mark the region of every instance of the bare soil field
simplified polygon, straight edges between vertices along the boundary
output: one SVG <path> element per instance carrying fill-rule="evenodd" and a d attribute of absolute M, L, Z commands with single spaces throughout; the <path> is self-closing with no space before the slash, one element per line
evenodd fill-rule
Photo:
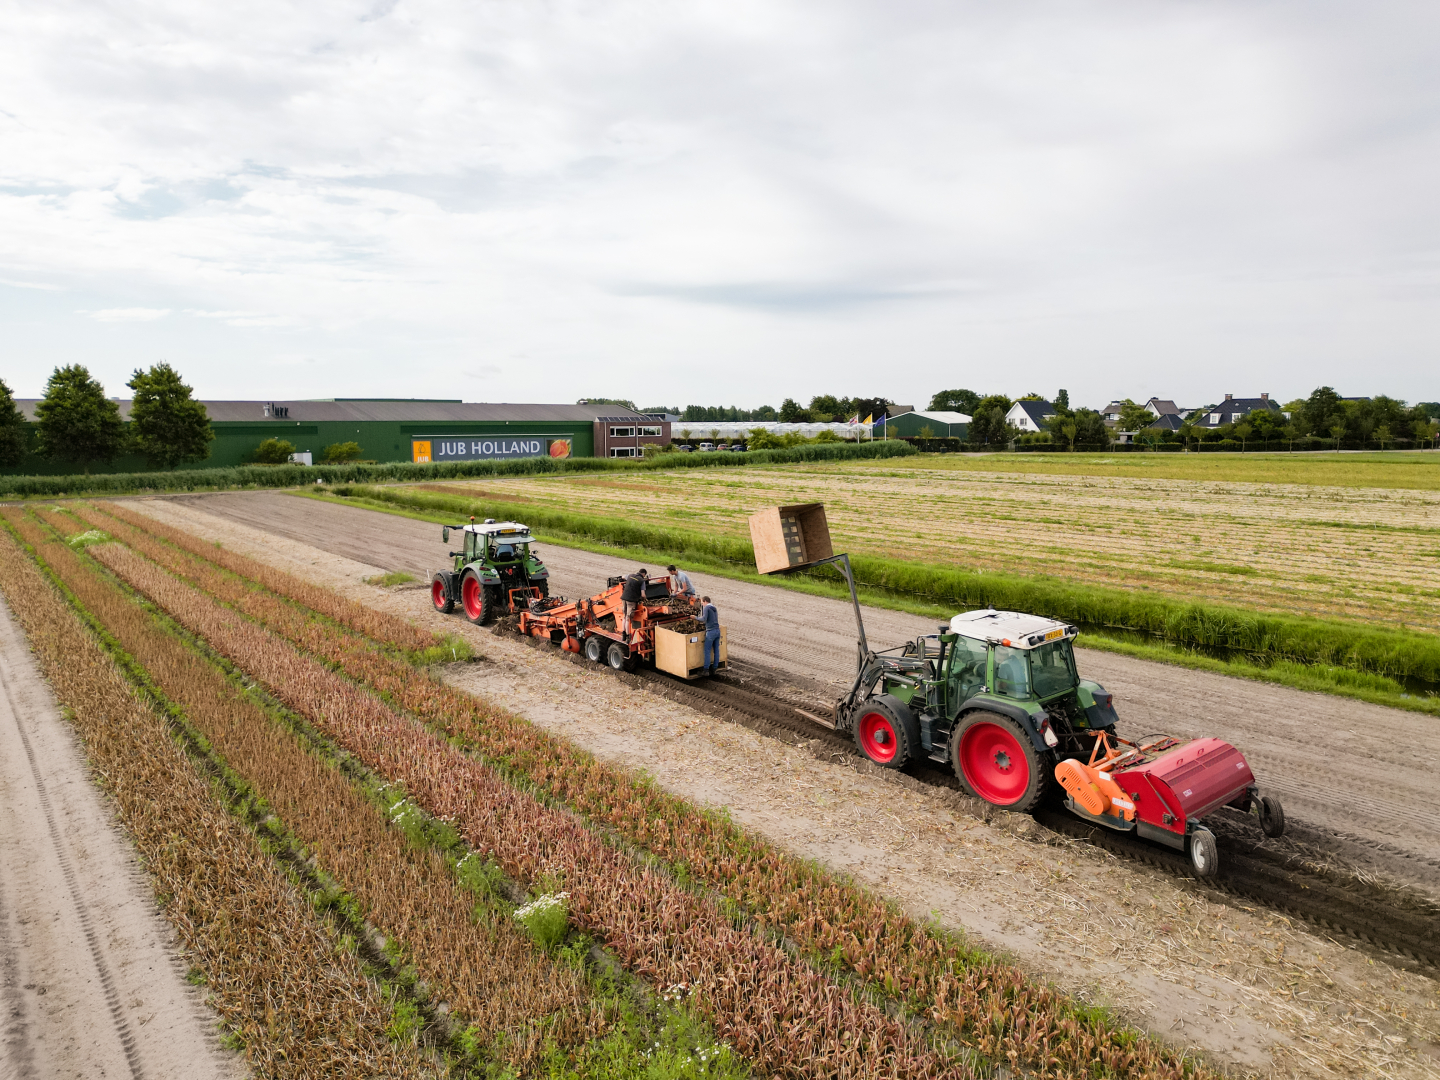
<path fill-rule="evenodd" d="M 1027 966 L 1087 1000 L 1109 1003 L 1151 1030 L 1245 1074 L 1272 1076 L 1440 1076 L 1440 987 L 1432 980 L 1341 944 L 1267 911 L 1250 909 L 1163 873 L 1066 840 L 1014 815 L 979 815 L 954 793 L 809 752 L 629 687 L 607 672 L 434 612 L 422 587 L 381 589 L 362 582 L 381 571 L 406 570 L 421 576 L 444 558 L 436 529 L 426 523 L 273 495 L 229 495 L 129 502 L 129 506 L 435 630 L 465 634 L 483 658 L 454 666 L 447 677 L 612 760 L 647 772 L 672 791 L 718 806 L 786 848 L 845 871 L 893 897 L 915 915 L 967 930 L 979 943 L 1009 951 Z M 1247 745 L 1282 720 L 1299 726 L 1338 725 L 1339 709 L 1354 717 L 1357 705 L 1279 689 L 1257 702 L 1255 685 L 1085 652 L 1081 665 L 1120 694 L 1122 713 L 1138 725 L 1195 711 L 1195 728 L 1229 737 L 1215 719 L 1218 703 L 1232 702 L 1234 722 L 1247 725 L 1235 739 L 1255 760 L 1263 781 L 1290 772 L 1285 753 L 1322 755 L 1276 730 L 1273 748 Z M 738 659 L 766 665 L 819 694 L 848 668 L 853 623 L 841 604 L 757 587 L 743 597 L 735 582 L 698 580 L 719 602 Z M 616 565 L 604 557 L 547 546 L 556 591 L 582 595 Z M 866 612 L 874 639 L 930 629 L 895 613 Z M 1411 746 L 1427 722 L 1411 714 L 1395 714 L 1389 722 L 1408 726 Z M 1314 819 L 1299 790 L 1284 792 L 1294 817 Z M 1329 803 L 1319 782 L 1314 787 L 1317 814 Z M 797 663 L 823 654 L 836 657 L 826 666 Z M 1395 833 L 1376 818 L 1369 827 L 1393 840 Z"/>
<path fill-rule="evenodd" d="M 1057 577 L 1077 583 L 1150 590 L 1175 598 L 1201 600 L 1270 612 L 1373 621 L 1440 631 L 1440 490 L 1180 479 L 1151 475 L 1072 475 L 1062 472 L 985 470 L 970 460 L 963 469 L 929 455 L 919 459 L 738 469 L 690 469 L 652 472 L 636 482 L 584 475 L 487 480 L 483 485 L 449 484 L 445 488 L 603 516 L 627 516 L 643 501 L 645 512 L 680 528 L 748 537 L 747 516 L 756 508 L 778 504 L 824 501 L 836 549 L 970 569 Z"/>
<path fill-rule="evenodd" d="M 185 982 L 186 963 L 138 865 L 133 850 L 88 774 L 84 756 L 32 661 L 25 639 L 0 601 L 0 875 L 0 1076 L 18 1078 L 64 1077 L 231 1078 L 249 1074 L 239 1056 L 221 1049 L 215 1015 L 204 1005 L 203 993 Z"/>
<path fill-rule="evenodd" d="M 1355 856 L 1373 855 L 1371 868 L 1440 893 L 1440 809 L 1433 798 L 1434 776 L 1440 773 L 1440 731 L 1427 717 L 1394 709 L 1176 667 L 1082 648 L 1077 653 L 1082 672 L 1115 693 L 1124 731 L 1136 735 L 1165 730 L 1179 736 L 1216 735 L 1242 748 L 1262 783 L 1280 795 L 1292 820 L 1356 843 Z M 696 587 L 713 595 L 728 630 L 732 656 L 796 679 L 822 705 L 830 705 L 853 678 L 854 622 L 848 603 L 695 573 Z M 407 571 L 423 582 L 446 561 L 437 526 L 405 518 L 279 494 L 256 493 L 181 497 L 173 502 L 309 544 L 317 566 L 327 551 L 391 571 Z M 598 591 L 607 576 L 631 568 L 610 556 L 545 544 L 540 552 L 552 574 L 552 591 L 569 597 Z M 935 629 L 933 622 L 900 612 L 868 607 L 863 612 L 872 646 L 887 647 Z"/>

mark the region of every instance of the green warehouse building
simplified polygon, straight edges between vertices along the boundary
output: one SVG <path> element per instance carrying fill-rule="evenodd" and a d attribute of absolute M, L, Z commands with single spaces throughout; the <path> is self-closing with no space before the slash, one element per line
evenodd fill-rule
<path fill-rule="evenodd" d="M 348 442 L 359 443 L 362 459 L 381 462 L 497 459 L 544 456 L 640 457 L 646 444 L 670 442 L 670 424 L 662 417 L 610 405 L 469 403 L 456 399 L 396 399 L 338 398 L 334 399 L 275 401 L 204 401 L 215 435 L 209 459 L 181 467 L 228 467 L 252 462 L 259 443 L 270 438 L 285 439 L 296 447 L 298 457 L 320 462 L 326 445 Z M 10 475 L 53 475 L 78 471 L 73 463 L 46 460 L 31 452 L 19 465 L 3 471 Z M 104 466 L 91 465 L 90 471 L 135 472 L 148 469 L 145 459 L 129 455 Z M 16 404 L 33 424 L 38 399 L 17 399 Z M 117 400 L 122 419 L 128 420 L 130 401 Z"/>

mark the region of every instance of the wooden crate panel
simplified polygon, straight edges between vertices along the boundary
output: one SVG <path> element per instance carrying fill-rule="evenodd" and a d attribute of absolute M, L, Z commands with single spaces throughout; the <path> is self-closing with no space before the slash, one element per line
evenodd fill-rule
<path fill-rule="evenodd" d="M 657 669 L 682 678 L 696 677 L 703 670 L 704 650 L 704 633 L 682 634 L 658 626 L 654 632 L 655 654 L 655 665 Z M 720 629 L 719 657 L 722 666 L 728 663 L 727 629 L 722 625 Z"/>
<path fill-rule="evenodd" d="M 798 568 L 832 556 L 833 552 L 823 503 L 811 503 L 779 506 L 760 511 L 748 518 L 758 571 L 762 573 Z"/>

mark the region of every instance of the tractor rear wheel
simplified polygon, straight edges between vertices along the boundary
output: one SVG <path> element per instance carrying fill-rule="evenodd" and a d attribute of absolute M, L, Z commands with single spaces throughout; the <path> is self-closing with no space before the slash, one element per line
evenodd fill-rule
<path fill-rule="evenodd" d="M 951 760 L 964 790 L 994 805 L 1018 812 L 1028 812 L 1041 801 L 1048 786 L 1049 762 L 1040 755 L 1026 731 L 1013 719 L 996 713 L 977 711 L 965 715 L 957 725 L 951 740 Z"/>
<path fill-rule="evenodd" d="M 907 763 L 918 744 L 918 732 L 912 730 L 914 724 L 905 722 L 908 718 L 899 716 L 896 710 L 886 701 L 872 699 L 863 703 L 858 710 L 858 718 L 855 724 L 855 740 L 860 750 L 869 760 L 885 768 L 898 769 Z"/>
<path fill-rule="evenodd" d="M 461 604 L 466 618 L 473 623 L 479 625 L 489 621 L 494 615 L 494 606 L 490 590 L 481 583 L 479 575 L 471 571 L 466 573 L 461 582 Z"/>
<path fill-rule="evenodd" d="M 432 601 L 436 610 L 444 614 L 449 614 L 453 612 L 456 603 L 449 593 L 449 578 L 444 572 L 438 572 L 432 578 L 431 589 Z"/>
<path fill-rule="evenodd" d="M 1286 822 L 1283 809 L 1278 799 L 1267 795 L 1260 798 L 1258 808 L 1258 815 L 1262 830 L 1267 837 L 1276 838 L 1284 834 Z"/>
<path fill-rule="evenodd" d="M 604 638 L 592 634 L 586 638 L 584 645 L 584 651 L 586 658 L 592 662 L 599 663 L 604 660 Z"/>

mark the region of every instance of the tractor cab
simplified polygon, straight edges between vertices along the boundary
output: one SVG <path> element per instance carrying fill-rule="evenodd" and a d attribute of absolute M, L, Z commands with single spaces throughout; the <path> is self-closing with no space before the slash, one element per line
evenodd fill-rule
<path fill-rule="evenodd" d="M 1012 700 L 1045 702 L 1074 691 L 1080 685 L 1072 648 L 1078 629 L 1040 616 L 983 609 L 957 615 L 950 621 L 950 633 L 955 635 L 950 666 L 998 695 Z"/>
<path fill-rule="evenodd" d="M 458 603 L 473 622 L 488 622 L 501 612 L 512 613 L 528 603 L 548 596 L 548 571 L 533 550 L 534 537 L 527 526 L 519 522 L 487 519 L 479 524 L 472 519 L 468 525 L 442 526 L 442 542 L 450 543 L 452 530 L 461 532 L 463 539 L 460 549 L 447 552 L 453 560 L 453 569 L 437 571 L 432 580 L 432 598 L 437 609 L 449 613 Z"/>

